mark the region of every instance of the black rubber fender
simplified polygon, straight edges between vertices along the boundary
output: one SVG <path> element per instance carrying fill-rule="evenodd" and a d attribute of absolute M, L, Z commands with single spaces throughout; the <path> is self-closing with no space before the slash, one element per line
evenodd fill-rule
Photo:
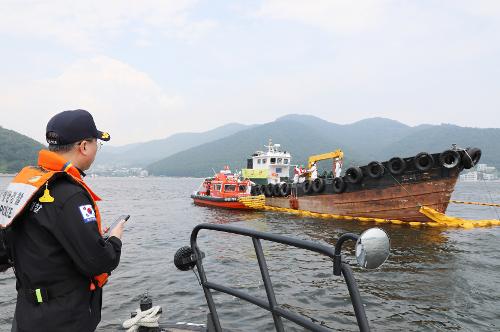
<path fill-rule="evenodd" d="M 259 189 L 261 194 L 266 195 L 266 185 L 262 184 L 260 186 L 259 184 Z"/>
<path fill-rule="evenodd" d="M 458 166 L 461 160 L 461 157 L 459 152 L 455 150 L 444 150 L 439 156 L 439 161 L 442 166 L 449 169 L 456 168 L 454 167 Z"/>
<path fill-rule="evenodd" d="M 348 182 L 356 184 L 361 182 L 363 178 L 363 173 L 360 167 L 355 166 L 347 169 L 345 174 L 345 178 Z"/>
<path fill-rule="evenodd" d="M 252 187 L 254 190 L 254 194 L 257 196 L 262 194 L 261 187 L 260 185 L 255 185 L 257 186 L 252 186 Z"/>
<path fill-rule="evenodd" d="M 291 191 L 291 184 L 286 183 L 282 183 L 280 186 L 280 190 L 281 196 L 285 197 L 290 195 Z"/>
<path fill-rule="evenodd" d="M 187 271 L 194 268 L 195 265 L 196 267 L 196 262 L 194 261 L 190 261 L 189 258 L 193 256 L 193 251 L 191 247 L 189 246 L 184 246 L 177 250 L 174 256 L 174 264 L 177 268 L 178 269 L 182 271 Z"/>
<path fill-rule="evenodd" d="M 278 183 L 273 185 L 273 196 L 278 197 L 282 196 L 281 193 L 280 188 L 280 184 Z"/>
<path fill-rule="evenodd" d="M 427 171 L 431 169 L 433 167 L 434 163 L 434 159 L 431 154 L 430 154 L 426 152 L 422 152 L 417 154 L 414 158 L 414 164 L 417 169 L 421 171 Z"/>
<path fill-rule="evenodd" d="M 332 184 L 333 186 L 333 191 L 338 194 L 342 193 L 345 191 L 346 187 L 346 183 L 342 177 L 335 177 Z"/>
<path fill-rule="evenodd" d="M 271 197 L 272 195 L 272 184 L 269 184 L 264 186 L 264 193 L 266 197 Z"/>
<path fill-rule="evenodd" d="M 465 169 L 469 169 L 475 166 L 479 161 L 481 157 L 482 153 L 481 149 L 477 148 L 467 148 L 464 152 L 463 154 L 462 161 L 463 164 Z"/>
<path fill-rule="evenodd" d="M 402 174 L 405 170 L 407 165 L 405 160 L 399 157 L 393 157 L 388 161 L 387 166 L 390 172 L 394 175 L 398 175 Z"/>
<path fill-rule="evenodd" d="M 311 194 L 313 191 L 312 187 L 313 184 L 311 180 L 305 180 L 303 184 L 303 189 L 305 194 Z"/>
<path fill-rule="evenodd" d="M 322 178 L 317 178 L 313 181 L 312 188 L 313 192 L 316 193 L 320 193 L 324 191 L 325 187 L 325 180 Z"/>
<path fill-rule="evenodd" d="M 367 166 L 367 171 L 368 175 L 372 178 L 379 178 L 383 176 L 385 172 L 385 168 L 382 163 L 381 163 L 377 161 L 371 161 Z"/>

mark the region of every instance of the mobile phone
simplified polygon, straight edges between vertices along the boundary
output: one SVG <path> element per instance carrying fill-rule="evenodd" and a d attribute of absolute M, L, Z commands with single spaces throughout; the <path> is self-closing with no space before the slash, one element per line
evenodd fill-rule
<path fill-rule="evenodd" d="M 120 215 L 106 230 L 104 233 L 107 233 L 115 227 L 119 222 L 123 220 L 128 221 L 130 217 L 130 215 Z"/>

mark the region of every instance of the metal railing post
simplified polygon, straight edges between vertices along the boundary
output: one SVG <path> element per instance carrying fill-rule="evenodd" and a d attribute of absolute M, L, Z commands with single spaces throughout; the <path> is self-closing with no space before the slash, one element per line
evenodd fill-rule
<path fill-rule="evenodd" d="M 207 280 L 202 263 L 202 258 L 201 252 L 198 247 L 196 243 L 196 238 L 191 244 L 193 251 L 197 257 L 196 264 L 200 278 L 201 283 L 209 309 L 211 317 L 211 322 L 216 332 L 222 332 L 222 330 L 218 316 L 215 304 L 209 287 L 206 286 Z"/>
<path fill-rule="evenodd" d="M 256 253 L 258 262 L 265 288 L 269 304 L 273 318 L 276 329 L 276 331 L 280 332 L 284 332 L 283 324 L 280 316 L 274 311 L 277 306 L 277 302 L 275 296 L 267 265 L 260 240 L 252 236 L 252 240 Z"/>

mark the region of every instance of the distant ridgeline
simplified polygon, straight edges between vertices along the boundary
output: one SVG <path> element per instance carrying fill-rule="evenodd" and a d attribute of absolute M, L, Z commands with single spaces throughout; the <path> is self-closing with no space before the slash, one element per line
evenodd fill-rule
<path fill-rule="evenodd" d="M 423 125 L 412 127 L 393 120 L 381 118 L 373 118 L 346 125 L 335 124 L 310 115 L 289 115 L 272 122 L 259 125 L 228 124 L 203 133 L 182 133 L 173 135 L 165 139 L 117 147 L 107 146 L 97 155 L 96 164 L 129 167 L 145 167 L 152 175 L 205 177 L 229 164 L 232 170 L 245 168 L 247 158 L 257 150 L 263 150 L 270 138 L 292 154 L 292 164 L 306 165 L 308 156 L 331 151 L 340 148 L 345 152 L 344 170 L 351 165 L 363 165 L 375 160 L 384 161 L 396 156 L 405 157 L 413 156 L 420 152 L 440 152 L 451 147 L 452 142 L 463 148 L 470 146 L 482 148 L 482 162 L 500 169 L 500 129 L 486 129 L 462 127 L 447 124 L 439 125 Z M 24 165 L 36 163 L 37 152 L 43 145 L 23 135 L 0 127 L 0 173 L 15 173 Z M 319 164 L 320 168 L 331 168 L 330 162 L 324 161 Z"/>
<path fill-rule="evenodd" d="M 212 167 L 216 172 L 228 164 L 232 170 L 246 168 L 246 159 L 257 150 L 262 150 L 270 138 L 292 154 L 292 164 L 305 164 L 309 155 L 327 152 L 340 148 L 345 152 L 344 170 L 351 165 L 363 165 L 375 160 L 384 161 L 396 156 L 409 157 L 421 152 L 440 152 L 451 147 L 452 142 L 463 148 L 470 146 L 482 148 L 482 162 L 500 167 L 500 129 L 486 129 L 462 127 L 447 124 L 437 125 L 422 125 L 411 127 L 396 121 L 382 118 L 373 118 L 346 125 L 334 124 L 310 115 L 289 115 L 272 122 L 247 128 L 222 138 L 195 146 L 180 152 L 175 153 L 149 165 L 147 169 L 153 175 L 202 177 L 211 175 Z M 321 162 L 320 167 L 332 167 L 325 162 Z"/>
<path fill-rule="evenodd" d="M 38 155 L 38 151 L 44 147 L 42 144 L 28 137 L 11 130 L 5 129 L 0 126 L 0 173 L 16 173 L 23 167 L 27 165 L 36 165 Z"/>

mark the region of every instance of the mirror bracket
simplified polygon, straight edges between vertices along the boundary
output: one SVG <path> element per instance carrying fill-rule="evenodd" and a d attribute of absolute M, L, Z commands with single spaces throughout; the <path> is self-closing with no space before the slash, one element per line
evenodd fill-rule
<path fill-rule="evenodd" d="M 335 254 L 333 262 L 334 263 L 333 270 L 333 274 L 336 276 L 340 276 L 341 274 L 341 258 L 342 260 L 340 253 L 339 255 Z"/>
<path fill-rule="evenodd" d="M 342 258 L 341 251 L 343 243 L 347 240 L 350 240 L 357 241 L 359 237 L 359 235 L 352 233 L 345 233 L 340 236 L 335 245 L 334 257 L 334 261 L 333 274 L 337 276 L 341 276 L 341 268 Z"/>

